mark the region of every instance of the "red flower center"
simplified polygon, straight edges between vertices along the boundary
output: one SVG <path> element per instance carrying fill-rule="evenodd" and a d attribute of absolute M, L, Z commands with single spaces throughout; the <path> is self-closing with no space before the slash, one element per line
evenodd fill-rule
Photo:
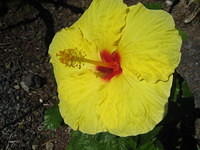
<path fill-rule="evenodd" d="M 122 73 L 122 69 L 120 65 L 120 56 L 118 52 L 116 51 L 115 51 L 111 53 L 106 50 L 102 50 L 104 51 L 101 51 L 100 56 L 101 56 L 102 62 L 109 64 L 106 66 L 97 65 L 96 68 L 101 74 L 102 72 L 102 79 L 109 81 L 110 80 L 115 76 L 117 76 Z"/>

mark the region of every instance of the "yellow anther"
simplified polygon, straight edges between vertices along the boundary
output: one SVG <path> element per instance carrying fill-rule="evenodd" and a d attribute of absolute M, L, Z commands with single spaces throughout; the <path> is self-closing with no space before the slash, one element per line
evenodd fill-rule
<path fill-rule="evenodd" d="M 65 49 L 67 50 L 60 51 L 55 55 L 61 58 L 59 58 L 59 59 L 61 63 L 65 64 L 67 66 L 72 67 L 76 67 L 81 68 L 83 62 L 84 63 L 89 63 L 97 66 L 108 67 L 109 67 L 110 64 L 105 62 L 92 60 L 90 59 L 85 58 L 85 55 L 84 55 L 79 51 L 72 49 Z"/>

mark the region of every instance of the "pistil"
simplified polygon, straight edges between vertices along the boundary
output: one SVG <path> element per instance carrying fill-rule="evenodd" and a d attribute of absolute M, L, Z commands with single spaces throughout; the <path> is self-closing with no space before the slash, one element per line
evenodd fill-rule
<path fill-rule="evenodd" d="M 100 53 L 100 54 L 102 61 L 98 61 L 86 58 L 85 57 L 82 53 L 76 50 L 76 51 L 72 49 L 68 49 L 66 50 L 60 51 L 56 56 L 60 57 L 59 59 L 61 63 L 65 64 L 67 66 L 72 67 L 76 67 L 81 68 L 81 67 L 83 63 L 87 63 L 92 64 L 96 66 L 96 70 L 102 74 L 101 78 L 108 81 L 109 80 L 113 78 L 115 76 L 117 76 L 122 73 L 122 69 L 120 65 L 120 56 L 118 52 L 116 51 L 115 51 L 111 53 L 110 52 L 106 50 L 102 50 Z"/>
<path fill-rule="evenodd" d="M 69 50 L 64 50 L 59 52 L 59 53 L 56 54 L 56 56 L 60 57 L 59 59 L 61 63 L 65 64 L 66 66 L 73 67 L 79 66 L 79 68 L 82 64 L 83 63 L 87 63 L 92 64 L 98 66 L 105 67 L 109 67 L 110 65 L 109 63 L 102 61 L 98 61 L 90 59 L 85 58 L 85 57 L 82 53 L 78 52 L 76 52 L 72 49 L 67 49 Z"/>

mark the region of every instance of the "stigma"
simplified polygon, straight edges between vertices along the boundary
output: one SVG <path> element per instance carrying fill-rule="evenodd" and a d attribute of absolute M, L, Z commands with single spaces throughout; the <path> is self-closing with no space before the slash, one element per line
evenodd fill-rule
<path fill-rule="evenodd" d="M 102 62 L 104 62 L 110 65 L 106 66 L 97 65 L 96 68 L 97 70 L 103 74 L 102 77 L 102 79 L 109 81 L 110 80 L 114 77 L 117 76 L 122 73 L 122 69 L 120 63 L 120 56 L 118 52 L 116 51 L 115 51 L 111 53 L 109 51 L 105 50 L 104 50 L 100 52 L 100 57 L 101 55 Z"/>
<path fill-rule="evenodd" d="M 112 79 L 113 77 L 117 76 L 122 73 L 122 69 L 120 63 L 120 56 L 118 52 L 116 51 L 115 51 L 111 53 L 110 52 L 106 50 L 102 50 L 100 53 L 101 60 L 99 61 L 94 60 L 85 58 L 87 56 L 77 50 L 71 49 L 66 49 L 68 50 L 58 51 L 60 52 L 55 55 L 58 56 L 61 63 L 64 64 L 69 67 L 77 67 L 80 69 L 83 64 L 86 63 L 92 64 L 96 66 L 96 70 L 97 70 L 99 76 L 104 80 L 108 81 Z"/>

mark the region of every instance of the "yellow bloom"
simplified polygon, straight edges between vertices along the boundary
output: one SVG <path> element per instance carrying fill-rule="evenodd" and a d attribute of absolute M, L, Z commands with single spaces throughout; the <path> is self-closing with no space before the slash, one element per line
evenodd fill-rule
<path fill-rule="evenodd" d="M 160 10 L 150 10 L 144 7 L 141 3 L 129 7 L 124 4 L 122 0 L 93 0 L 91 5 L 77 22 L 68 28 L 64 28 L 56 34 L 49 48 L 49 52 L 53 66 L 58 89 L 58 94 L 60 101 L 59 108 L 65 123 L 75 130 L 79 130 L 86 133 L 93 134 L 106 131 L 116 135 L 123 136 L 136 135 L 148 132 L 154 128 L 163 118 L 169 95 L 173 77 L 172 75 L 180 60 L 180 55 L 181 39 L 175 27 L 173 19 L 167 12 Z"/>

